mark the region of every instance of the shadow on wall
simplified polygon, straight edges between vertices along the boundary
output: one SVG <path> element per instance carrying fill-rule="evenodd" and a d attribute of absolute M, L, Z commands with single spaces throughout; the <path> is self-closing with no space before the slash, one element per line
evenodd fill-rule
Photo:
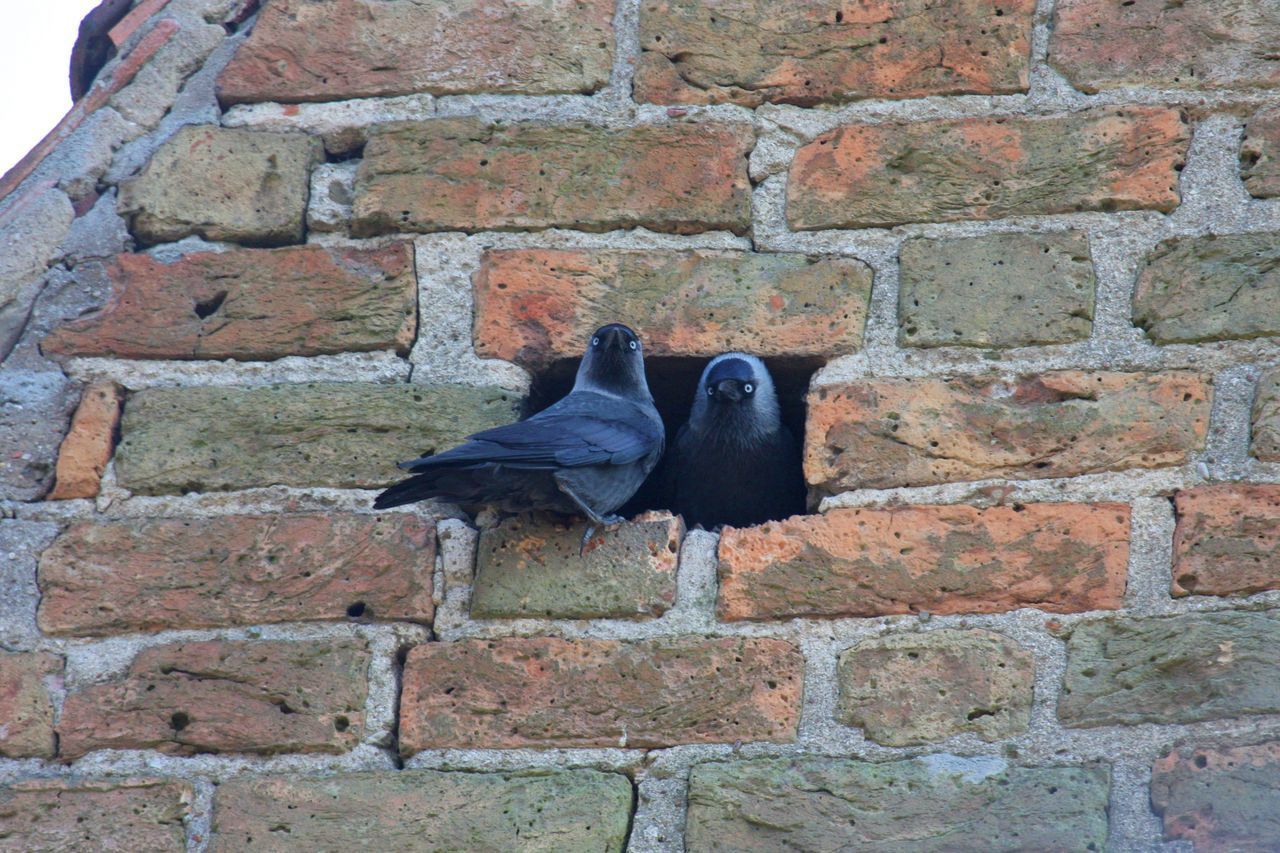
<path fill-rule="evenodd" d="M 650 357 L 645 358 L 647 379 L 656 405 L 666 427 L 668 449 L 672 446 L 676 433 L 688 418 L 699 378 L 710 358 L 670 357 Z M 775 382 L 784 423 L 800 443 L 804 440 L 806 411 L 805 398 L 812 375 L 825 364 L 823 359 L 814 357 L 777 357 L 763 359 Z M 537 414 L 571 391 L 579 359 L 561 359 L 534 375 L 525 413 L 526 417 Z M 618 511 L 627 518 L 647 510 L 670 509 L 670 499 L 664 484 L 664 466 L 661 462 L 633 498 Z M 802 462 L 798 455 L 793 461 L 798 468 Z M 805 507 L 797 507 L 797 514 L 805 512 Z"/>

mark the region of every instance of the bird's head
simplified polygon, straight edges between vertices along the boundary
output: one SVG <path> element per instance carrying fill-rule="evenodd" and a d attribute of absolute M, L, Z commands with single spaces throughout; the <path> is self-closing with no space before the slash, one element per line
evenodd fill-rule
<path fill-rule="evenodd" d="M 779 408 L 772 378 L 763 362 L 755 356 L 734 352 L 720 355 L 711 361 L 703 371 L 692 409 L 691 422 L 715 420 L 749 420 L 754 425 L 764 429 L 776 428 L 779 418 Z"/>
<path fill-rule="evenodd" d="M 642 344 L 635 332 L 623 324 L 611 323 L 598 328 L 590 337 L 576 376 L 575 389 L 593 390 L 633 397 L 639 395 L 644 399 L 649 399 L 650 395 L 645 376 Z"/>

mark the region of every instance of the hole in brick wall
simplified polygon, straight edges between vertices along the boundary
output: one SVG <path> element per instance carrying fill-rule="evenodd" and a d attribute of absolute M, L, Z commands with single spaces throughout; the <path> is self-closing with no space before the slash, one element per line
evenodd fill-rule
<path fill-rule="evenodd" d="M 366 612 L 366 604 L 360 600 L 351 604 L 346 611 L 348 617 L 355 619 L 364 616 Z"/>
<path fill-rule="evenodd" d="M 176 731 L 180 731 L 184 729 L 189 725 L 190 721 L 189 715 L 182 711 L 171 714 L 170 723 L 171 728 Z"/>
<path fill-rule="evenodd" d="M 330 164 L 346 162 L 363 158 L 366 141 L 362 138 L 346 138 L 340 135 L 336 135 L 326 140 L 325 162 Z"/>
<path fill-rule="evenodd" d="M 205 319 L 211 316 L 221 308 L 225 300 L 228 295 L 228 291 L 220 291 L 208 299 L 195 301 L 193 307 L 194 313 L 201 319 Z"/>
<path fill-rule="evenodd" d="M 688 419 L 699 378 L 709 359 L 684 357 L 647 357 L 645 361 L 647 378 L 656 406 L 664 421 L 668 450 L 673 445 L 677 431 Z M 798 444 L 803 441 L 806 411 L 805 398 L 812 375 L 826 363 L 823 359 L 810 357 L 763 358 L 775 383 L 783 422 L 796 438 Z M 525 415 L 537 414 L 571 391 L 578 364 L 578 359 L 565 359 L 534 375 Z M 634 497 L 618 511 L 626 518 L 647 510 L 670 509 L 670 495 L 666 493 L 664 465 L 661 461 Z M 799 468 L 801 461 L 798 452 L 793 462 Z M 805 507 L 796 507 L 795 513 L 805 513 Z"/>
<path fill-rule="evenodd" d="M 337 732 L 344 732 L 349 728 L 350 722 L 346 716 L 339 716 L 334 719 L 334 726 Z"/>

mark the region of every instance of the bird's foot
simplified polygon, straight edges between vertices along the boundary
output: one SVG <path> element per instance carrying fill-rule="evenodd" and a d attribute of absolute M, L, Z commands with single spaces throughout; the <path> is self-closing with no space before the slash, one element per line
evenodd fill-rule
<path fill-rule="evenodd" d="M 616 514 L 611 514 L 603 516 L 595 515 L 591 519 L 585 530 L 580 543 L 580 558 L 585 557 L 586 547 L 593 536 L 598 526 L 603 527 L 608 531 L 613 531 L 626 520 L 621 516 Z"/>

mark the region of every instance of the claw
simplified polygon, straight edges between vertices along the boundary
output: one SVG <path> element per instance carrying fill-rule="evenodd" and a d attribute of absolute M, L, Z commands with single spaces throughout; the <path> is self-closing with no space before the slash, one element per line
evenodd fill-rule
<path fill-rule="evenodd" d="M 586 547 L 598 527 L 603 527 L 605 531 L 612 532 L 626 520 L 622 516 L 615 514 L 605 516 L 591 519 L 587 526 L 580 543 L 580 558 L 584 556 Z"/>

